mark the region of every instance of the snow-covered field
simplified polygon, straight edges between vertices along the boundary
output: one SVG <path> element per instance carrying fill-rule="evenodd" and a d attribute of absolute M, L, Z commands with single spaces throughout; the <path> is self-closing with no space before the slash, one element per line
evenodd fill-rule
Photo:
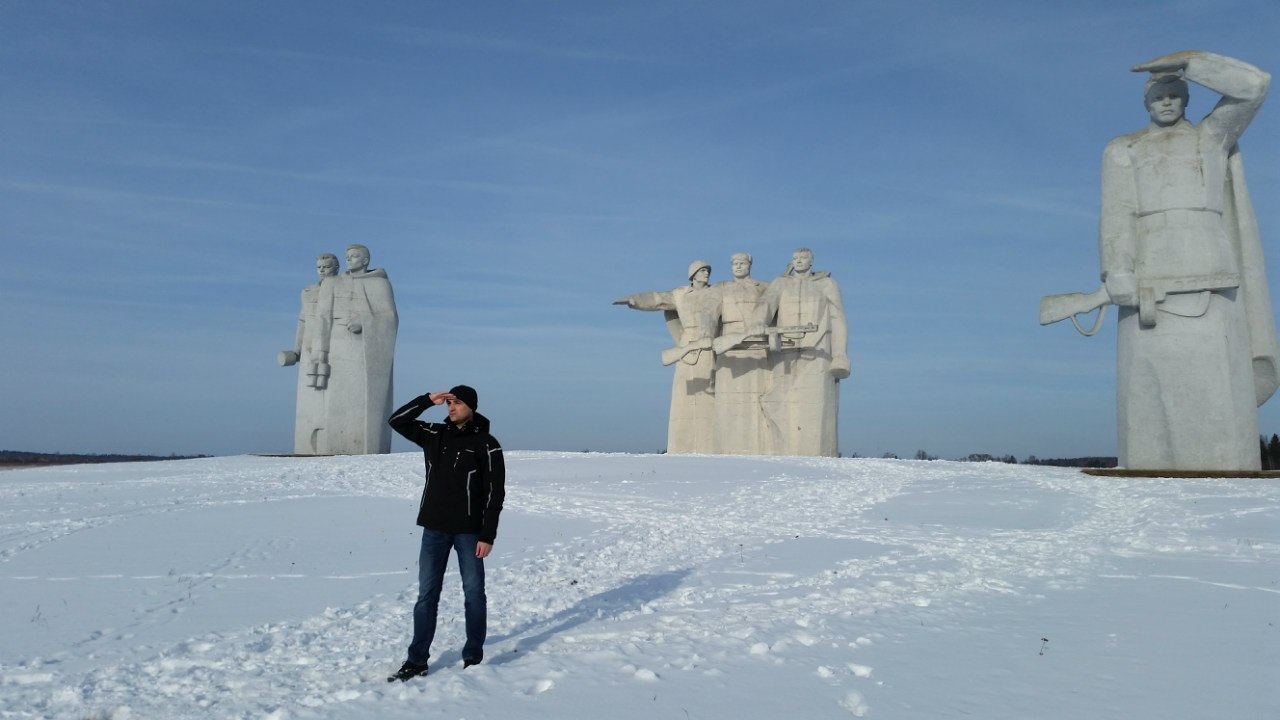
<path fill-rule="evenodd" d="M 461 592 L 451 563 L 430 675 L 403 684 L 384 681 L 403 659 L 416 587 L 416 507 L 422 474 L 420 454 L 324 458 L 241 457 L 0 472 L 0 717 L 115 718 L 706 718 L 1267 719 L 1280 717 L 1280 484 L 1274 480 L 1181 480 L 1094 478 L 1072 470 L 1008 465 L 861 459 L 759 458 L 510 452 L 508 500 L 489 572 L 490 634 L 485 664 L 461 670 Z"/>

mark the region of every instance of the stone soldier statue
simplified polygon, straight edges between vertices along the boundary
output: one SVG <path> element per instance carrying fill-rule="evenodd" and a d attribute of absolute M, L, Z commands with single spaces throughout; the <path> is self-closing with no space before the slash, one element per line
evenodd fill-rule
<path fill-rule="evenodd" d="M 321 282 L 317 311 L 321 321 L 316 351 L 321 366 L 332 368 L 327 383 L 327 413 L 322 451 L 331 454 L 377 454 L 390 452 L 390 427 L 385 423 L 392 410 L 392 373 L 398 318 L 392 288 L 384 269 L 368 269 L 370 254 L 367 247 L 353 243 L 346 251 L 347 271 Z"/>
<path fill-rule="evenodd" d="M 714 406 L 711 308 L 717 297 L 709 286 L 711 267 L 707 262 L 699 260 L 691 263 L 687 272 L 691 284 L 668 291 L 636 293 L 613 302 L 634 309 L 651 311 L 662 310 L 676 346 L 663 352 L 663 363 L 676 365 L 672 389 L 669 417 L 667 453 L 714 453 L 712 430 Z"/>
<path fill-rule="evenodd" d="M 1112 139 L 1103 154 L 1100 247 L 1103 288 L 1091 295 L 1049 296 L 1042 301 L 1041 323 L 1053 322 L 1074 313 L 1110 303 L 1118 306 L 1117 391 L 1119 464 L 1133 470 L 1259 470 L 1257 409 L 1278 387 L 1276 335 L 1256 221 L 1246 188 L 1237 142 L 1263 103 L 1271 79 L 1267 73 L 1242 61 L 1202 51 L 1186 51 L 1163 56 L 1131 68 L 1135 72 L 1149 72 L 1143 99 L 1151 120 L 1144 129 Z M 1222 95 L 1220 101 L 1198 125 L 1185 118 L 1189 80 Z"/>
<path fill-rule="evenodd" d="M 765 415 L 773 435 L 771 452 L 791 455 L 838 456 L 837 432 L 839 392 L 837 382 L 849 376 L 850 366 L 847 350 L 847 326 L 839 288 L 828 272 L 813 272 L 813 252 L 805 247 L 795 251 L 786 272 L 772 281 L 761 299 L 751 334 L 768 334 L 772 324 L 777 350 L 771 353 L 772 386 L 762 399 Z"/>
<path fill-rule="evenodd" d="M 325 418 L 325 386 L 316 382 L 324 382 L 327 372 L 322 374 L 314 347 L 320 328 L 320 319 L 317 313 L 320 286 L 325 279 L 336 276 L 339 269 L 339 260 L 333 253 L 323 253 L 316 258 L 316 268 L 319 279 L 317 283 L 305 287 L 301 294 L 301 308 L 298 318 L 294 348 L 278 353 L 278 361 L 281 366 L 299 365 L 295 420 L 294 453 L 304 455 L 319 454 Z"/>
<path fill-rule="evenodd" d="M 770 384 L 768 350 L 765 336 L 747 336 L 746 331 L 754 322 L 757 306 L 769 284 L 750 277 L 753 260 L 750 254 L 742 252 L 731 255 L 732 279 L 713 285 L 717 300 L 710 305 L 715 332 L 714 423 L 714 451 L 723 454 L 771 454 L 772 433 L 768 431 L 761 402 Z"/>

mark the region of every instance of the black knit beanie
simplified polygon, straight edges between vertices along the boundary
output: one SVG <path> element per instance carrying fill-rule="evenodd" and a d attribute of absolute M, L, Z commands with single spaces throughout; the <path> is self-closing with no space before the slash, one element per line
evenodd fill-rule
<path fill-rule="evenodd" d="M 478 396 L 476 390 L 466 385 L 457 385 L 448 392 L 464 403 L 474 411 L 477 409 L 478 401 Z"/>

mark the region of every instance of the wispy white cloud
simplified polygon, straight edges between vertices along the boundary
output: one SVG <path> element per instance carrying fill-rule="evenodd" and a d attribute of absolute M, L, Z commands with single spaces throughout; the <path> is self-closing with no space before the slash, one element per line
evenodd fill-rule
<path fill-rule="evenodd" d="M 255 208 L 272 207 L 268 204 L 223 199 L 206 196 L 182 195 L 155 192 L 126 190 L 85 184 L 23 181 L 0 178 L 0 188 L 12 191 L 42 194 L 60 195 L 77 199 L 99 202 L 109 202 L 123 200 L 140 200 L 150 202 L 157 202 L 237 208 Z"/>
<path fill-rule="evenodd" d="M 407 26 L 383 26 L 380 31 L 386 36 L 403 43 L 445 49 L 461 49 L 479 52 L 535 56 L 581 62 L 611 62 L 650 65 L 666 65 L 670 62 L 657 55 L 640 55 L 625 53 L 613 48 L 554 42 L 534 42 L 528 39 L 440 30 L 434 28 Z"/>
<path fill-rule="evenodd" d="M 277 46 L 268 47 L 240 45 L 204 45 L 188 48 L 193 52 L 236 56 L 259 60 L 296 62 L 314 67 L 319 66 L 329 67 L 346 64 L 383 68 L 395 67 L 396 63 L 387 59 L 374 56 L 362 56 L 334 52 L 328 47 L 325 52 L 293 49 Z"/>

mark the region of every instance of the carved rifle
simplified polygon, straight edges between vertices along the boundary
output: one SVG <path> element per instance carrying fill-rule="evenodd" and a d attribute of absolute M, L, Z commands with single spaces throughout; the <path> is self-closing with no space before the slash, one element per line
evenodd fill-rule
<path fill-rule="evenodd" d="M 766 328 L 763 334 L 732 333 L 719 336 L 712 342 L 712 348 L 715 353 L 719 354 L 736 347 L 749 340 L 756 340 L 767 339 L 770 350 L 777 351 L 781 346 L 780 335 L 791 334 L 802 334 L 818 331 L 817 323 L 808 323 L 803 325 L 785 326 Z"/>
<path fill-rule="evenodd" d="M 1079 333 L 1088 336 L 1095 334 L 1101 326 L 1106 306 L 1113 303 L 1104 285 L 1092 293 L 1067 293 L 1042 297 L 1040 307 L 1040 325 L 1046 325 L 1070 318 Z M 1157 304 L 1164 302 L 1168 294 L 1218 290 L 1239 287 L 1240 275 L 1228 273 L 1174 278 L 1155 278 L 1143 281 L 1138 290 L 1139 322 L 1144 327 L 1155 327 Z M 1078 316 L 1095 310 L 1099 311 L 1092 327 L 1086 331 L 1079 323 Z"/>
<path fill-rule="evenodd" d="M 669 365 L 681 360 L 686 355 L 691 352 L 703 350 L 710 350 L 712 346 L 711 340 L 708 338 L 665 349 L 662 352 L 662 365 Z"/>

